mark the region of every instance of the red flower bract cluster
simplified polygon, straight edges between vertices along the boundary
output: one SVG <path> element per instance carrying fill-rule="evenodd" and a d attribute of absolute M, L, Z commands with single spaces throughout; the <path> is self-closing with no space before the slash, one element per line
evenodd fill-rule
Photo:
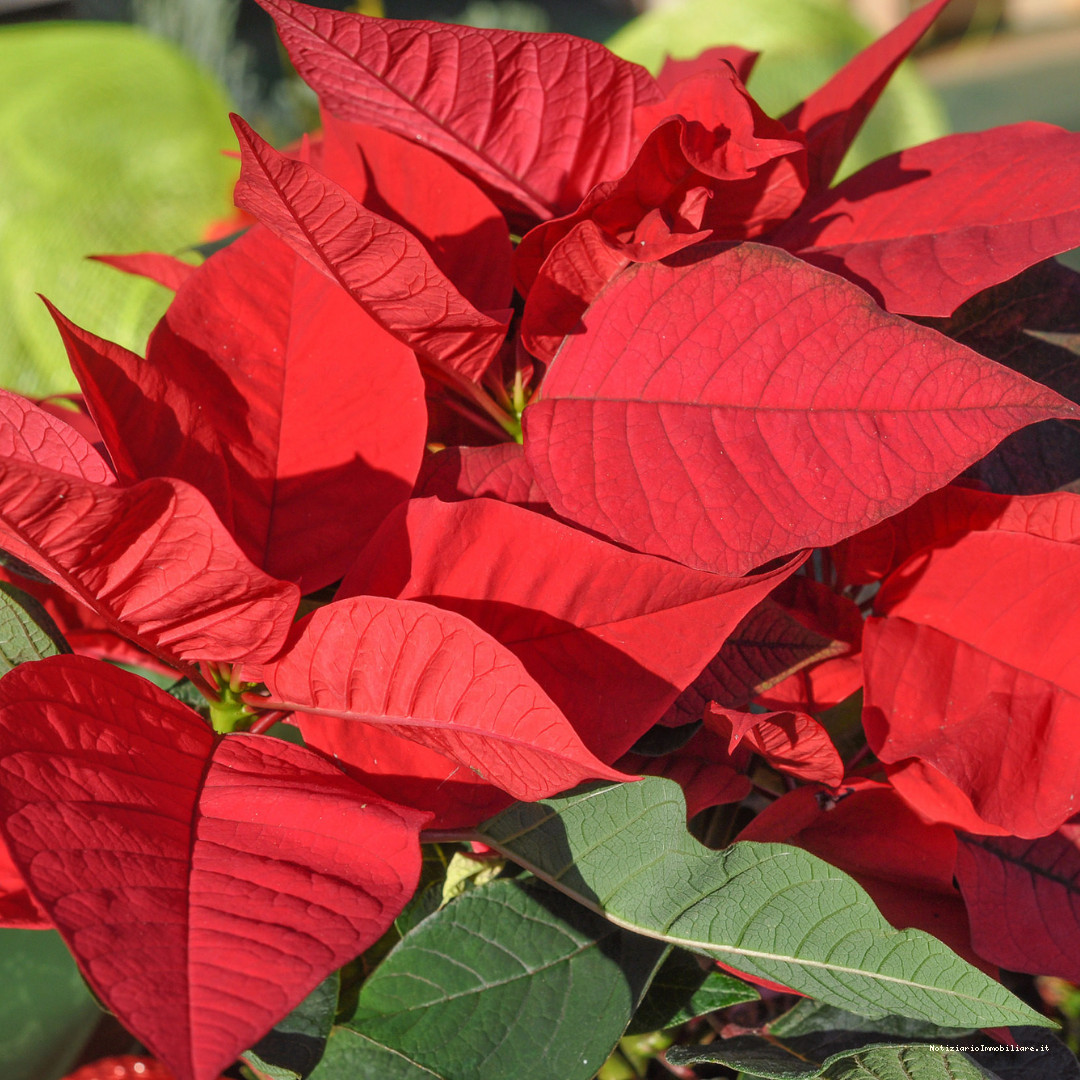
<path fill-rule="evenodd" d="M 767 117 L 744 89 L 753 56 L 733 47 L 666 68 L 658 80 L 585 40 L 344 15 L 287 0 L 260 0 L 325 110 L 322 134 L 285 156 L 237 119 L 243 165 L 236 202 L 259 222 L 197 268 L 149 254 L 109 259 L 176 291 L 142 358 L 55 316 L 101 443 L 13 394 L 0 398 L 0 546 L 14 557 L 80 652 L 21 664 L 0 681 L 0 826 L 7 849 L 5 919 L 57 926 L 98 995 L 181 1080 L 213 1078 L 331 972 L 381 937 L 417 886 L 421 827 L 469 827 L 508 804 L 643 770 L 679 778 L 694 810 L 746 796 L 755 760 L 795 785 L 750 832 L 834 854 L 864 813 L 883 842 L 842 856 L 896 920 L 929 927 L 969 952 L 963 906 L 952 888 L 953 825 L 970 832 L 957 873 L 971 913 L 988 920 L 988 864 L 1019 838 L 1071 844 L 1076 783 L 1074 613 L 1052 600 L 1080 572 L 1071 493 L 1031 502 L 944 486 L 1023 425 L 1078 414 L 1072 402 L 908 316 L 938 317 L 1043 258 L 1080 243 L 1080 136 L 1033 124 L 944 139 L 888 158 L 830 188 L 837 166 L 888 78 L 946 2 L 932 0 L 781 120 Z M 889 778 L 849 777 L 827 727 L 811 714 L 857 690 L 865 656 L 868 743 Z M 176 672 L 206 696 L 213 725 L 169 694 L 96 658 L 104 655 Z M 637 744 L 647 731 L 705 720 L 705 730 L 659 754 Z M 291 713 L 308 747 L 252 734 Z M 837 544 L 834 575 L 803 569 L 807 550 Z M 856 588 L 883 579 L 864 638 Z M 993 934 L 980 926 L 975 945 L 993 962 Z"/>

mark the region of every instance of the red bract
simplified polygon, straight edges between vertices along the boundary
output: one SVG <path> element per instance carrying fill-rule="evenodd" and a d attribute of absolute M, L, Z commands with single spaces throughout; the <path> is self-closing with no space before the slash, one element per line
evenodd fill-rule
<path fill-rule="evenodd" d="M 331 111 L 345 119 L 375 125 L 430 145 L 479 181 L 505 209 L 543 219 L 575 208 L 594 184 L 623 170 L 633 150 L 632 111 L 636 105 L 660 100 L 657 84 L 641 67 L 619 59 L 597 44 L 563 35 L 536 35 L 424 23 L 406 23 L 314 9 L 291 0 L 260 0 L 274 18 L 294 65 Z"/>
<path fill-rule="evenodd" d="M 0 548 L 17 559 L 8 571 L 49 603 L 76 648 L 185 675 L 207 699 L 212 725 L 149 684 L 88 657 L 42 656 L 64 645 L 30 640 L 0 684 L 0 831 L 12 857 L 0 866 L 0 917 L 22 926 L 55 922 L 102 1000 L 184 1080 L 208 1080 L 256 1042 L 320 980 L 380 938 L 417 886 L 419 826 L 467 830 L 514 800 L 548 799 L 586 779 L 628 780 L 623 768 L 675 778 L 711 836 L 728 835 L 771 799 L 743 836 L 801 844 L 862 879 L 894 922 L 923 926 L 968 951 L 966 913 L 952 883 L 956 826 L 967 829 L 959 870 L 982 958 L 1017 963 L 988 908 L 1018 896 L 1048 965 L 1065 974 L 1034 914 L 1069 891 L 1046 870 L 1077 809 L 1080 497 L 1062 493 L 1018 499 L 944 486 L 1028 423 L 1077 419 L 1078 405 L 1025 375 L 1057 372 L 1057 356 L 1012 355 L 1031 335 L 1074 356 L 1076 342 L 1027 317 L 1076 289 L 1058 273 L 1030 270 L 1012 326 L 979 336 L 969 321 L 1010 291 L 979 295 L 939 332 L 900 314 L 945 315 L 979 291 L 1080 240 L 1080 137 L 1041 124 L 946 138 L 883 160 L 829 189 L 835 171 L 887 80 L 947 1 L 931 0 L 782 119 L 768 117 L 743 85 L 755 56 L 733 46 L 665 67 L 660 78 L 576 38 L 389 20 L 262 0 L 324 111 L 323 134 L 283 155 L 236 119 L 243 169 L 236 200 L 261 222 L 198 266 L 146 253 L 105 259 L 177 293 L 141 357 L 55 316 L 94 422 L 78 435 L 62 415 L 0 393 Z M 255 736 L 290 711 L 313 750 Z M 856 729 L 863 668 L 866 740 Z"/>
<path fill-rule="evenodd" d="M 610 284 L 585 316 L 581 332 L 568 338 L 544 381 L 540 400 L 526 411 L 526 452 L 542 490 L 557 513 L 623 543 L 707 570 L 739 574 L 793 549 L 831 543 L 897 511 L 952 477 L 1019 426 L 1055 415 L 1072 415 L 1075 405 L 946 339 L 881 311 L 861 290 L 766 247 L 744 244 L 679 264 L 634 266 Z"/>
<path fill-rule="evenodd" d="M 296 625 L 280 661 L 248 670 L 266 684 L 274 708 L 293 710 L 386 727 L 398 736 L 415 741 L 476 772 L 515 797 L 529 802 L 553 794 L 591 777 L 621 780 L 627 777 L 602 765 L 585 748 L 567 720 L 507 650 L 464 617 L 419 603 L 367 597 L 356 597 L 332 603 Z"/>
<path fill-rule="evenodd" d="M 1076 894 L 1080 877 L 1080 824 L 1072 822 L 1037 840 L 960 834 L 956 876 L 968 908 L 974 946 L 982 956 L 1012 970 L 1057 976 L 1076 982 L 1080 977 L 1077 944 L 1080 939 L 1080 918 L 1077 911 Z"/>
<path fill-rule="evenodd" d="M 1075 605 L 1060 602 L 1080 583 L 1080 550 L 1069 527 L 1071 515 L 1051 517 L 1023 513 L 1034 500 L 1014 500 L 1012 513 L 991 497 L 998 528 L 949 535 L 911 556 L 886 581 L 875 603 L 886 618 L 871 620 L 866 633 L 866 731 L 871 746 L 882 761 L 897 765 L 912 757 L 933 768 L 956 789 L 962 803 L 991 828 L 1030 838 L 1047 835 L 1076 813 L 1080 752 L 1074 734 L 1078 696 Z M 961 820 L 945 814 L 941 819 L 983 832 L 968 815 Z M 921 808 L 910 773 L 902 790 Z M 1064 528 L 1065 541 L 1039 536 L 1039 522 L 1044 532 Z M 941 810 L 936 794 L 925 811 Z M 1076 496 L 1057 497 L 1052 502 L 1075 501 Z"/>
<path fill-rule="evenodd" d="M 145 681 L 85 658 L 57 657 L 19 668 L 4 678 L 0 719 L 0 826 L 16 861 L 105 1004 L 183 1080 L 210 1080 L 330 973 L 380 937 L 411 894 L 419 875 L 418 829 L 427 816 L 380 800 L 308 750 L 253 736 L 216 737 L 196 714 Z"/>

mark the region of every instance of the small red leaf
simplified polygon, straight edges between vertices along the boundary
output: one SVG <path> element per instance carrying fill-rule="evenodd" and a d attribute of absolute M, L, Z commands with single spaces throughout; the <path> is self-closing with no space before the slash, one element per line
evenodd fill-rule
<path fill-rule="evenodd" d="M 127 273 L 147 278 L 175 292 L 199 267 L 167 254 L 147 252 L 129 254 L 111 255 L 94 255 L 89 258 Z"/>
<path fill-rule="evenodd" d="M 688 819 L 713 806 L 739 802 L 752 792 L 752 783 L 743 771 L 750 755 L 744 753 L 735 759 L 727 752 L 726 743 L 713 732 L 703 728 L 685 746 L 657 758 L 631 752 L 618 760 L 618 766 L 626 771 L 665 777 L 679 784 L 683 791 Z"/>
<path fill-rule="evenodd" d="M 831 543 L 893 513 L 949 480 L 1017 427 L 1054 415 L 1076 415 L 1076 405 L 925 328 L 883 313 L 861 290 L 770 248 L 746 243 L 695 262 L 633 266 L 612 282 L 584 316 L 582 331 L 569 337 L 545 378 L 541 399 L 524 410 L 526 454 L 555 513 L 633 547 L 705 569 L 738 574 L 795 549 Z"/>
<path fill-rule="evenodd" d="M 349 124 L 323 109 L 322 158 L 313 162 L 325 175 L 347 189 L 360 203 L 389 220 L 398 223 L 421 240 L 439 269 L 474 306 L 483 311 L 503 310 L 510 305 L 512 292 L 510 270 L 512 247 L 506 220 L 488 197 L 467 177 L 456 170 L 449 162 L 414 140 L 365 125 Z"/>
<path fill-rule="evenodd" d="M 675 726 L 700 721 L 710 701 L 728 708 L 742 708 L 777 683 L 808 665 L 837 655 L 847 649 L 845 643 L 823 635 L 805 626 L 771 598 L 766 598 L 745 617 L 727 639 L 716 656 L 685 691 L 678 697 L 661 721 L 666 726 Z"/>
<path fill-rule="evenodd" d="M 370 124 L 424 143 L 475 177 L 502 206 L 542 219 L 572 211 L 596 183 L 624 171 L 636 146 L 631 119 L 635 105 L 660 99 L 659 87 L 644 69 L 617 57 L 598 44 L 566 35 L 538 35 L 511 31 L 372 18 L 363 15 L 322 10 L 288 0 L 258 0 L 275 19 L 279 33 L 299 73 L 331 111 L 346 120 Z"/>
<path fill-rule="evenodd" d="M 911 14 L 892 30 L 858 54 L 804 101 L 791 110 L 783 119 L 785 125 L 807 133 L 811 195 L 827 189 L 867 116 L 893 74 L 950 0 L 931 0 Z"/>
<path fill-rule="evenodd" d="M 477 497 L 488 497 L 543 513 L 550 513 L 526 460 L 522 445 L 515 443 L 503 443 L 487 447 L 449 447 L 437 453 L 426 456 L 414 489 L 414 498 L 435 497 L 445 502 L 456 501 Z"/>
<path fill-rule="evenodd" d="M 420 870 L 418 832 L 425 816 L 379 800 L 314 753 L 286 742 L 250 735 L 216 736 L 196 714 L 144 680 L 92 660 L 67 656 L 19 666 L 0 683 L 0 817 L 11 851 L 101 999 L 182 1080 L 210 1080 L 263 1035 L 322 979 L 380 937 L 414 891 Z"/>
<path fill-rule="evenodd" d="M 477 381 L 488 367 L 506 336 L 506 324 L 476 310 L 440 271 L 420 241 L 406 229 L 366 209 L 344 189 L 302 161 L 293 160 L 273 150 L 240 118 L 232 117 L 242 152 L 242 173 L 235 190 L 236 204 L 252 213 L 313 266 L 338 282 L 379 325 L 430 363 Z"/>
<path fill-rule="evenodd" d="M 740 745 L 760 755 L 772 766 L 783 773 L 809 781 L 819 781 L 831 787 L 839 786 L 844 774 L 843 763 L 826 729 L 817 721 L 804 713 L 788 711 L 759 714 L 744 713 L 710 704 L 704 715 L 706 727 L 727 741 L 729 755 Z"/>
<path fill-rule="evenodd" d="M 170 664 L 208 660 L 223 662 L 266 659 L 275 654 L 283 643 L 299 599 L 299 589 L 264 574 L 246 560 L 199 491 L 179 480 L 154 478 L 124 489 L 94 484 L 9 458 L 0 458 L 0 546 L 55 582 L 102 617 L 108 625 Z"/>
<path fill-rule="evenodd" d="M 625 752 L 664 713 L 679 692 L 692 681 L 749 609 L 798 567 L 797 560 L 749 580 L 704 573 L 664 560 L 621 549 L 557 521 L 489 498 L 446 504 L 427 498 L 399 506 L 369 544 L 342 585 L 340 595 L 373 594 L 421 601 L 462 614 L 510 649 L 568 717 L 588 748 L 608 762 Z"/>
<path fill-rule="evenodd" d="M 154 1059 L 142 1056 L 128 1055 L 121 1055 L 101 1059 L 83 1066 L 67 1076 L 64 1080 L 174 1080 L 173 1074 L 163 1065 Z"/>
<path fill-rule="evenodd" d="M 973 948 L 983 957 L 1010 970 L 1080 981 L 1080 824 L 1068 823 L 1046 837 L 1030 840 L 1007 836 L 994 837 L 960 834 L 956 875 L 970 918 Z"/>
<path fill-rule="evenodd" d="M 0 456 L 30 463 L 94 483 L 105 485 L 115 484 L 116 478 L 112 470 L 91 443 L 56 415 L 15 394 L 0 389 Z"/>
<path fill-rule="evenodd" d="M 266 684 L 274 707 L 383 726 L 396 736 L 417 742 L 470 769 L 520 800 L 535 801 L 569 788 L 586 779 L 630 779 L 593 758 L 567 720 L 511 652 L 461 615 L 415 602 L 361 596 L 341 600 L 316 611 L 296 625 L 280 660 L 245 671 Z M 348 762 L 363 769 L 364 761 Z"/>
<path fill-rule="evenodd" d="M 878 160 L 803 207 L 797 216 L 770 236 L 770 241 L 821 267 L 840 274 L 861 285 L 890 311 L 909 315 L 946 316 L 979 291 L 1006 280 L 1035 263 L 1080 244 L 1080 194 L 1071 178 L 1080 166 L 1080 135 L 1044 123 L 1023 123 L 976 133 L 951 135 Z"/>

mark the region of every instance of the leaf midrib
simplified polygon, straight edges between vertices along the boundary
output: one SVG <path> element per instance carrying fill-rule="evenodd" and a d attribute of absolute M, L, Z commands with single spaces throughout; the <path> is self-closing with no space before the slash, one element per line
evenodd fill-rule
<path fill-rule="evenodd" d="M 408 96 L 394 84 L 377 73 L 357 57 L 347 52 L 330 39 L 311 26 L 306 25 L 286 10 L 281 14 L 325 44 L 345 60 L 361 69 L 367 76 L 392 93 L 437 129 L 443 132 L 472 153 L 493 171 L 507 180 L 513 188 L 523 193 L 538 206 L 543 208 L 551 218 L 557 215 L 558 208 L 537 192 L 520 177 L 510 172 L 508 168 L 494 159 L 484 150 L 467 142 L 458 132 Z"/>

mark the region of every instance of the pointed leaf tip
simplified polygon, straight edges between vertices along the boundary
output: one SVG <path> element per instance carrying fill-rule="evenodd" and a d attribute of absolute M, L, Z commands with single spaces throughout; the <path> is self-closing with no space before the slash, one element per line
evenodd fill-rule
<path fill-rule="evenodd" d="M 436 265 L 418 238 L 403 227 L 367 209 L 344 189 L 304 162 L 285 157 L 260 138 L 243 119 L 233 114 L 231 118 L 241 147 L 242 168 L 235 192 L 236 204 L 254 215 L 309 263 L 340 284 L 381 327 L 438 369 L 476 381 L 487 370 L 506 336 L 507 323 L 476 310 Z"/>
<path fill-rule="evenodd" d="M 359 954 L 385 931 L 415 889 L 420 869 L 419 829 L 428 817 L 375 797 L 313 752 L 279 740 L 245 734 L 217 738 L 196 714 L 147 681 L 85 657 L 62 656 L 20 666 L 0 682 L 0 823 L 14 860 L 51 916 L 101 999 L 182 1080 L 211 1080 L 305 996 L 322 978 Z"/>
<path fill-rule="evenodd" d="M 266 684 L 274 706 L 370 724 L 431 749 L 477 773 L 519 799 L 530 800 L 567 789 L 589 778 L 632 779 L 602 763 L 588 751 L 567 719 L 508 649 L 461 615 L 414 601 L 357 596 L 321 608 L 297 624 L 280 659 L 252 670 Z M 363 769 L 363 759 L 347 763 Z"/>
<path fill-rule="evenodd" d="M 1050 417 L 1078 415 L 1078 406 L 937 333 L 883 312 L 861 289 L 774 249 L 746 242 L 714 254 L 632 267 L 615 279 L 585 313 L 582 332 L 569 337 L 548 371 L 540 399 L 524 411 L 526 457 L 555 513 L 627 545 L 710 571 L 742 573 L 790 551 L 830 544 L 898 511 L 946 482 L 1019 427 Z"/>

